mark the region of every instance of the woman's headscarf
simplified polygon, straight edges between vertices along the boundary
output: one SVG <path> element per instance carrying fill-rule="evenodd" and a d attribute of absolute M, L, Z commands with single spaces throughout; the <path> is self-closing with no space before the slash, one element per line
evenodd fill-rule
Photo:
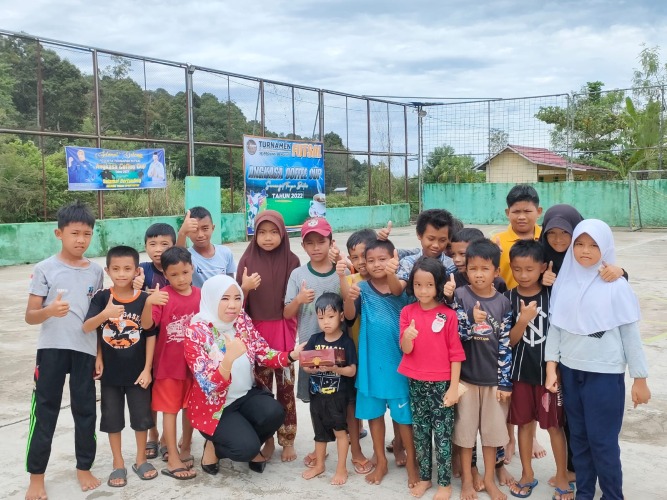
<path fill-rule="evenodd" d="M 283 318 L 284 300 L 288 279 L 292 271 L 301 265 L 299 259 L 290 249 L 290 245 L 283 217 L 279 212 L 272 210 L 266 210 L 259 213 L 255 220 L 255 235 L 261 223 L 265 221 L 271 222 L 277 226 L 281 239 L 280 245 L 269 253 L 258 246 L 254 236 L 238 263 L 236 278 L 240 285 L 242 281 L 243 271 L 246 267 L 248 275 L 258 272 L 262 281 L 260 286 L 249 294 L 245 309 L 249 316 L 255 321 L 269 321 Z"/>
<path fill-rule="evenodd" d="M 542 231 L 539 240 L 543 247 L 545 254 L 545 259 L 546 263 L 553 262 L 553 272 L 557 274 L 561 268 L 565 256 L 565 252 L 557 252 L 548 242 L 547 233 L 550 229 L 557 228 L 563 230 L 572 236 L 576 226 L 583 220 L 582 216 L 575 208 L 570 205 L 564 204 L 560 204 L 550 207 L 545 213 L 542 225 Z"/>
<path fill-rule="evenodd" d="M 226 323 L 221 320 L 218 315 L 218 310 L 219 304 L 224 294 L 231 286 L 235 286 L 241 294 L 241 300 L 243 300 L 243 293 L 240 287 L 233 278 L 226 275 L 216 275 L 205 281 L 201 289 L 200 310 L 190 321 L 194 323 L 199 321 L 211 324 L 221 333 L 231 333 L 234 329 L 234 322 Z"/>
<path fill-rule="evenodd" d="M 637 322 L 640 318 L 639 301 L 627 281 L 621 278 L 613 282 L 605 282 L 599 275 L 599 268 L 603 261 L 609 264 L 615 264 L 615 253 L 613 235 L 609 226 L 601 220 L 593 219 L 585 219 L 575 228 L 571 244 L 566 253 L 560 272 L 552 290 L 550 323 L 576 335 L 588 335 L 609 330 L 622 325 Z M 583 233 L 588 234 L 597 244 L 601 252 L 601 262 L 585 268 L 577 262 L 573 253 L 574 242 Z"/>

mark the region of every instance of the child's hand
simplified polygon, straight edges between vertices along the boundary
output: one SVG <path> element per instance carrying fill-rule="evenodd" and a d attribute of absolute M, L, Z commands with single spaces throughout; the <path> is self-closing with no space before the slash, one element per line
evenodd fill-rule
<path fill-rule="evenodd" d="M 142 267 L 138 267 L 136 276 L 133 280 L 132 284 L 134 290 L 142 290 L 145 282 L 145 277 L 144 270 Z"/>
<path fill-rule="evenodd" d="M 557 393 L 559 386 L 558 377 L 555 371 L 551 371 L 547 370 L 545 382 L 545 388 L 549 391 L 553 393 Z"/>
<path fill-rule="evenodd" d="M 49 316 L 56 317 L 63 317 L 67 315 L 70 309 L 69 302 L 62 300 L 62 292 L 57 295 L 55 300 L 46 307 L 49 309 Z"/>
<path fill-rule="evenodd" d="M 340 276 L 345 276 L 345 273 L 348 268 L 348 263 L 347 259 L 341 258 L 337 261 L 336 266 L 336 273 Z"/>
<path fill-rule="evenodd" d="M 651 393 L 646 382 L 646 378 L 636 378 L 633 383 L 631 391 L 632 400 L 635 408 L 640 404 L 648 404 L 651 397 Z"/>
<path fill-rule="evenodd" d="M 480 303 L 481 302 L 477 301 L 473 309 L 473 317 L 474 323 L 481 323 L 485 321 L 487 317 L 487 313 L 481 309 Z"/>
<path fill-rule="evenodd" d="M 536 318 L 538 314 L 537 305 L 537 301 L 531 301 L 527 306 L 521 298 L 520 303 L 520 317 L 524 319 L 525 321 L 530 322 Z"/>
<path fill-rule="evenodd" d="M 160 290 L 159 282 L 153 291 L 145 301 L 151 305 L 155 305 L 162 306 L 166 304 L 169 300 L 169 296 L 167 292 L 161 291 Z"/>
<path fill-rule="evenodd" d="M 198 219 L 190 217 L 190 210 L 188 210 L 185 217 L 182 225 L 180 229 L 179 228 L 179 233 L 188 236 L 192 235 L 197 232 L 198 228 Z"/>
<path fill-rule="evenodd" d="M 604 260 L 598 270 L 598 271 L 602 279 L 607 282 L 611 282 L 615 281 L 623 276 L 623 268 L 613 265 L 608 265 Z"/>
<path fill-rule="evenodd" d="M 496 236 L 493 241 L 496 245 L 497 246 L 500 248 L 501 252 L 503 251 L 501 241 L 499 236 Z"/>
<path fill-rule="evenodd" d="M 328 255 L 329 260 L 334 263 L 338 263 L 341 259 L 341 255 L 340 251 L 337 246 L 335 240 L 334 240 L 329 250 Z"/>
<path fill-rule="evenodd" d="M 95 370 L 93 379 L 96 380 L 100 380 L 102 376 L 104 367 L 103 361 L 101 356 L 97 356 L 96 359 L 95 366 Z"/>
<path fill-rule="evenodd" d="M 360 293 L 360 288 L 356 283 L 349 288 L 348 294 L 346 298 L 346 300 L 356 301 L 358 297 L 359 299 Z"/>
<path fill-rule="evenodd" d="M 318 368 L 312 367 L 301 367 L 305 373 L 313 375 L 318 373 Z"/>
<path fill-rule="evenodd" d="M 104 316 L 108 319 L 112 319 L 121 318 L 124 313 L 124 305 L 118 305 L 113 303 L 113 297 L 114 296 L 110 295 L 107 305 L 104 310 Z"/>
<path fill-rule="evenodd" d="M 398 252 L 395 248 L 392 258 L 388 260 L 385 265 L 385 271 L 387 276 L 395 275 L 398 270 L 400 265 L 398 256 Z"/>
<path fill-rule="evenodd" d="M 443 403 L 445 407 L 450 407 L 458 403 L 459 398 L 459 394 L 458 387 L 455 388 L 451 386 L 446 392 L 443 398 Z"/>
<path fill-rule="evenodd" d="M 557 275 L 553 271 L 553 261 L 550 261 L 548 266 L 542 277 L 542 285 L 547 286 L 552 286 L 555 282 Z"/>
<path fill-rule="evenodd" d="M 150 384 L 152 380 L 152 378 L 151 371 L 149 370 L 144 369 L 140 374 L 134 383 L 134 385 L 139 385 L 141 388 L 146 389 Z"/>
<path fill-rule="evenodd" d="M 377 239 L 383 241 L 384 241 L 388 240 L 392 229 L 392 222 L 391 220 L 387 223 L 386 227 L 378 231 L 377 232 Z"/>
<path fill-rule="evenodd" d="M 511 398 L 511 391 L 502 390 L 498 389 L 496 395 L 497 393 L 497 401 L 501 403 L 509 403 Z"/>
<path fill-rule="evenodd" d="M 299 304 L 307 304 L 313 302 L 315 299 L 315 293 L 314 289 L 309 289 L 305 280 L 303 280 L 301 286 L 300 290 L 296 298 Z"/>
<path fill-rule="evenodd" d="M 241 356 L 246 353 L 247 349 L 246 345 L 240 337 L 233 337 L 224 333 L 225 341 L 225 358 L 229 357 L 232 362 L 237 359 Z"/>
<path fill-rule="evenodd" d="M 241 284 L 243 290 L 255 290 L 259 287 L 261 283 L 261 279 L 260 275 L 256 272 L 249 276 L 247 273 L 247 267 L 244 267 L 242 278 L 242 286 Z"/>
<path fill-rule="evenodd" d="M 445 283 L 444 288 L 444 295 L 448 300 L 452 300 L 454 295 L 454 292 L 456 288 L 456 284 L 454 275 L 455 274 L 451 273 L 448 281 Z"/>
<path fill-rule="evenodd" d="M 403 334 L 405 339 L 412 341 L 414 341 L 417 337 L 419 332 L 418 331 L 415 327 L 415 323 L 414 319 L 413 319 L 408 327 L 404 330 Z"/>

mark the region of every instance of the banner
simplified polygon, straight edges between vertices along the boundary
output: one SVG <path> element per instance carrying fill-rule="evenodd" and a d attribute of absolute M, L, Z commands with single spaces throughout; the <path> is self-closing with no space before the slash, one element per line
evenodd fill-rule
<path fill-rule="evenodd" d="M 118 190 L 148 188 L 166 188 L 166 174 L 164 149 L 145 149 L 128 151 L 66 146 L 65 152 L 68 175 L 68 190 L 73 191 L 106 190 Z"/>
<path fill-rule="evenodd" d="M 253 235 L 256 216 L 263 210 L 272 209 L 281 213 L 289 232 L 299 231 L 304 221 L 310 217 L 325 217 L 326 210 L 323 143 L 319 142 L 308 142 L 249 136 L 244 136 L 244 160 L 247 234 Z"/>

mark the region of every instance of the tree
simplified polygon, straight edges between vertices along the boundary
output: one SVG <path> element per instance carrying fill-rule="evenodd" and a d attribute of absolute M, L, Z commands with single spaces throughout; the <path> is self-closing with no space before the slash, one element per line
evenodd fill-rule
<path fill-rule="evenodd" d="M 436 147 L 428 156 L 422 174 L 425 183 L 459 183 L 484 182 L 485 174 L 473 170 L 475 163 L 474 157 L 467 155 L 457 155 L 453 147 L 448 145 Z"/>
<path fill-rule="evenodd" d="M 504 149 L 508 145 L 509 137 L 508 133 L 501 129 L 491 128 L 489 136 L 489 151 L 491 156 L 495 155 Z"/>
<path fill-rule="evenodd" d="M 667 63 L 663 64 L 660 61 L 660 48 L 657 46 L 647 48 L 646 44 L 642 44 L 643 48 L 638 57 L 641 67 L 633 69 L 633 93 L 637 96 L 641 96 L 646 98 L 650 101 L 658 101 L 664 99 L 664 87 L 667 82 Z"/>

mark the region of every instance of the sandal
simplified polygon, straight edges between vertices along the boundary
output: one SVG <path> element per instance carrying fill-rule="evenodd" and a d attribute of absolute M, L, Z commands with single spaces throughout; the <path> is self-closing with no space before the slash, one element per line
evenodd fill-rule
<path fill-rule="evenodd" d="M 127 470 L 124 468 L 119 468 L 113 470 L 108 479 L 107 485 L 111 487 L 123 487 L 127 485 Z M 123 482 L 120 484 L 113 484 L 111 481 L 121 479 Z"/>
<path fill-rule="evenodd" d="M 133 464 L 132 469 L 139 477 L 140 479 L 145 480 L 151 480 L 157 478 L 157 471 L 153 465 L 147 462 L 143 462 L 140 466 L 137 467 L 137 463 Z M 146 472 L 155 471 L 155 475 L 151 476 L 146 476 Z"/>
<path fill-rule="evenodd" d="M 167 446 L 164 445 L 159 447 L 159 453 L 163 462 L 167 462 L 168 460 L 168 450 Z"/>
<path fill-rule="evenodd" d="M 352 459 L 352 463 L 354 467 L 355 472 L 358 474 L 367 474 L 371 472 L 375 467 L 375 466 L 370 460 L 366 459 L 362 461 L 360 460 L 356 460 Z"/>
<path fill-rule="evenodd" d="M 518 488 L 518 491 L 514 492 L 510 486 L 510 492 L 512 496 L 520 498 L 525 498 L 529 497 L 532 493 L 534 488 L 538 485 L 538 480 L 534 479 L 531 483 L 520 483 L 518 482 L 512 486 Z M 526 493 L 521 491 L 527 489 Z"/>
<path fill-rule="evenodd" d="M 559 500 L 561 499 L 563 495 L 567 495 L 574 494 L 574 486 L 573 488 L 571 485 L 570 489 L 564 490 L 563 490 L 557 487 L 555 489 L 553 497 L 552 495 L 552 500 Z M 570 485 L 574 484 L 570 483 Z"/>
<path fill-rule="evenodd" d="M 177 480 L 188 480 L 196 478 L 196 472 L 190 469 L 184 468 L 177 468 L 171 470 L 167 468 L 161 470 L 162 474 L 173 478 Z M 180 476 L 176 474 L 181 473 L 182 472 L 186 472 L 191 473 L 185 476 Z"/>
<path fill-rule="evenodd" d="M 157 458 L 158 452 L 158 442 L 156 441 L 147 441 L 145 448 L 146 455 L 146 459 L 153 459 Z"/>
<path fill-rule="evenodd" d="M 314 453 L 309 453 L 304 457 L 303 462 L 306 467 L 311 468 L 315 467 L 316 463 L 316 458 Z M 324 459 L 328 458 L 329 454 L 327 452 Z"/>

